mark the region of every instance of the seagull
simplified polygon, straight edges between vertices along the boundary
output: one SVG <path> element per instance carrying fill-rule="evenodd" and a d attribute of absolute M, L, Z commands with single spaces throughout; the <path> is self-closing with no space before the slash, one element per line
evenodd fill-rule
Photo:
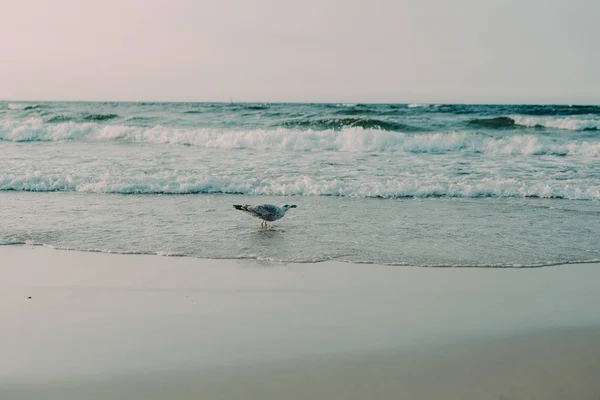
<path fill-rule="evenodd" d="M 254 217 L 262 219 L 261 227 L 267 227 L 267 221 L 271 222 L 279 219 L 283 217 L 287 211 L 291 208 L 296 208 L 296 205 L 285 204 L 280 207 L 270 204 L 253 205 L 232 205 L 235 209 L 243 211 Z"/>

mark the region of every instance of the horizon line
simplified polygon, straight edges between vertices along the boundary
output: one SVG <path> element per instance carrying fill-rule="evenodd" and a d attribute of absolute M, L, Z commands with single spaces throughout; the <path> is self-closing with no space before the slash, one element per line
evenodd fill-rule
<path fill-rule="evenodd" d="M 569 103 L 555 102 L 431 102 L 415 101 L 409 102 L 403 101 L 399 102 L 353 101 L 273 101 L 269 100 L 255 101 L 243 100 L 245 101 L 228 101 L 222 100 L 218 101 L 199 100 L 201 101 L 191 100 L 93 100 L 36 100 L 14 99 L 0 99 L 2 103 L 13 102 L 20 102 L 59 103 L 131 103 L 129 104 L 143 103 L 168 104 L 166 103 L 184 104 L 188 103 L 199 104 L 293 104 L 301 105 L 320 104 L 326 105 L 331 104 L 358 105 L 409 105 L 413 104 L 422 105 L 466 105 L 497 106 L 510 105 L 533 106 L 537 105 L 548 106 L 567 106 L 571 107 L 578 106 L 600 106 L 600 102 L 596 103 L 578 102 Z"/>

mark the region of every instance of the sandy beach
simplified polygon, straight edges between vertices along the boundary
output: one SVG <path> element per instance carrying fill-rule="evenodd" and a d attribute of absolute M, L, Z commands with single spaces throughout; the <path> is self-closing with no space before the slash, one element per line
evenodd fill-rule
<path fill-rule="evenodd" d="M 0 265 L 0 400 L 600 400 L 600 51 L 600 1 L 302 1 L 33 1 L 3 1 L 0 18 Z"/>
<path fill-rule="evenodd" d="M 583 264 L 530 269 L 418 268 L 336 263 L 287 264 L 59 251 L 43 247 L 11 246 L 0 248 L 0 328 L 0 399 L 162 399 L 167 397 L 181 399 L 362 399 L 366 398 L 449 399 L 597 399 L 600 395 L 600 297 L 600 264 Z"/>

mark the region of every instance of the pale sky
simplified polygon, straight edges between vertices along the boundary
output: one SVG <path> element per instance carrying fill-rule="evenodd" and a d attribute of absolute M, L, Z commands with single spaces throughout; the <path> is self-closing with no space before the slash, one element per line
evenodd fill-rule
<path fill-rule="evenodd" d="M 200 0 L 0 0 L 0 100 L 214 101 L 364 102 L 600 103 L 600 0 Z"/>

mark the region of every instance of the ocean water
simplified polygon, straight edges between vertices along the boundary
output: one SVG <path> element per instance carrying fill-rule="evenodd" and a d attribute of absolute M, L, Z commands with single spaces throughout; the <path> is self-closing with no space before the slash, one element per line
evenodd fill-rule
<path fill-rule="evenodd" d="M 115 103 L 0 102 L 0 245 L 34 244 L 66 249 L 123 253 L 304 262 L 335 260 L 359 263 L 423 266 L 524 267 L 600 260 L 600 106 L 511 105 L 337 104 Z M 260 229 L 260 222 L 232 208 L 233 203 L 295 203 L 299 206 L 268 229 Z"/>

